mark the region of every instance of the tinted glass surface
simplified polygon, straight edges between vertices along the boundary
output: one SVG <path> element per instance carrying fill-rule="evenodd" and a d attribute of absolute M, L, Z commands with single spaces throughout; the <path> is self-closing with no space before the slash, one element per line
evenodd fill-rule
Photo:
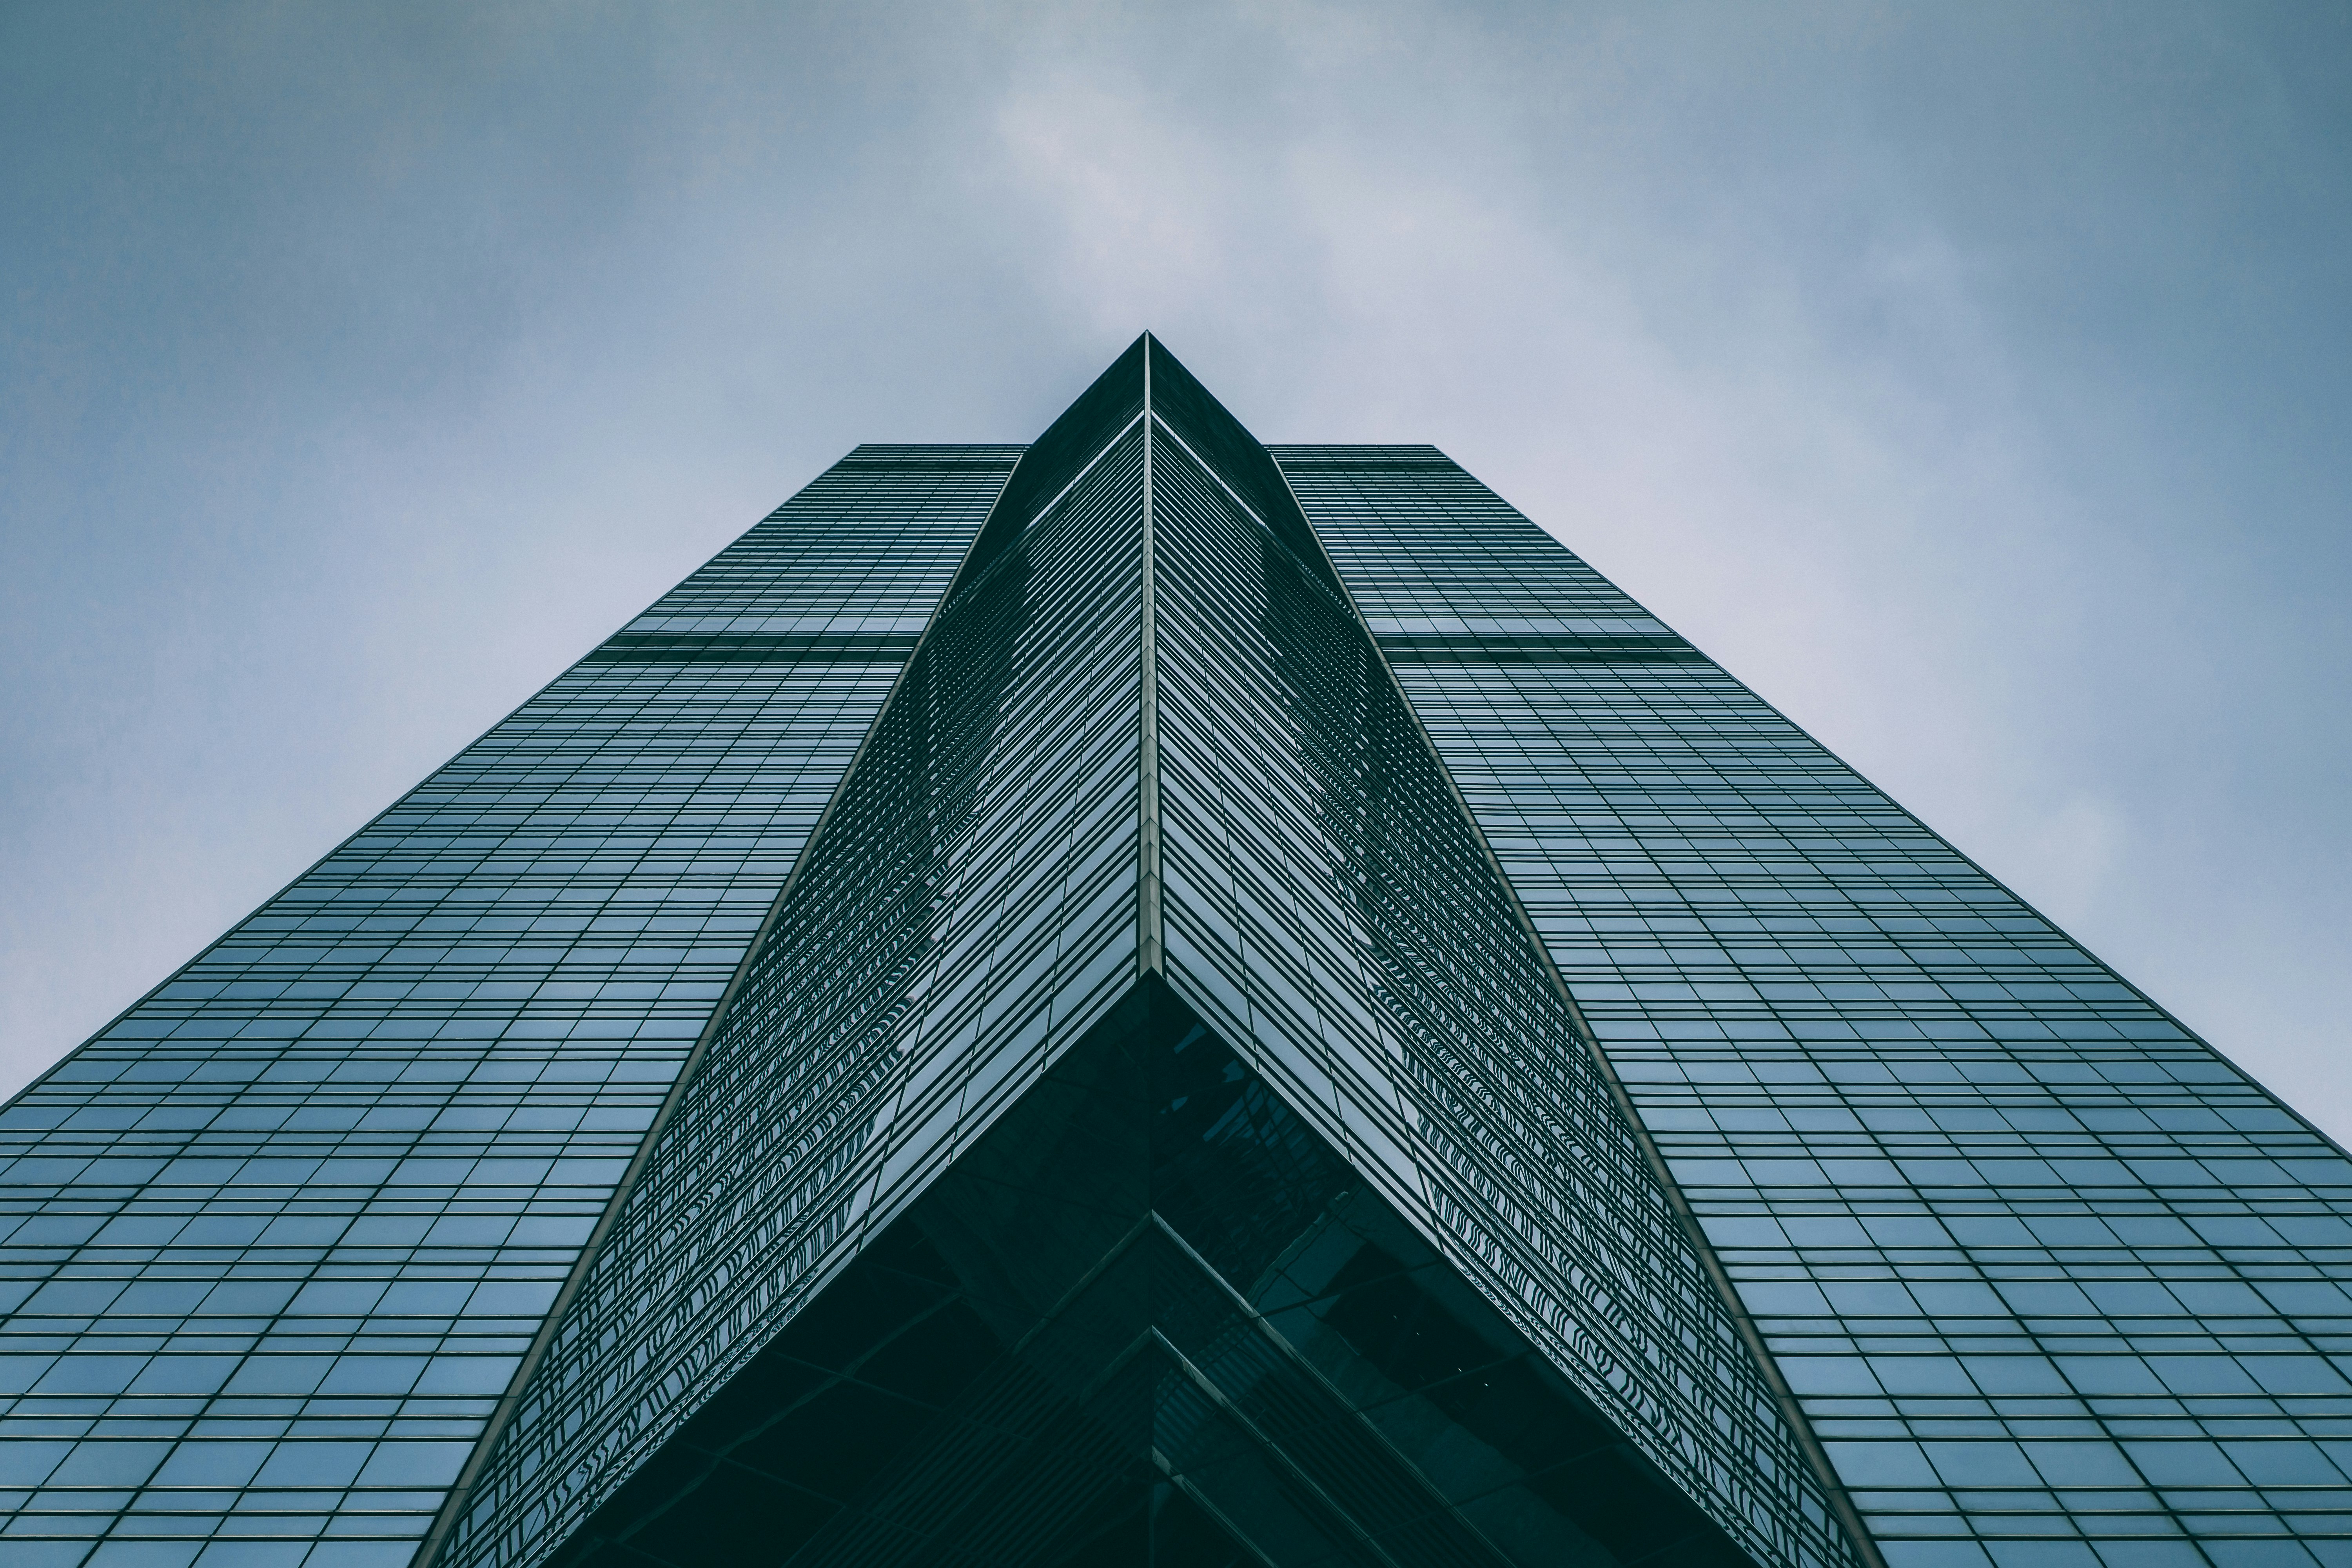
<path fill-rule="evenodd" d="M 439 1561 L 452 1564 L 541 1561 L 748 1362 L 1135 979 L 1142 437 L 1111 425 L 1102 448 L 1048 492 L 1045 511 L 1021 527 L 991 525 L 994 553 L 967 562 L 835 800 L 699 1066 L 686 1085 L 474 1485 Z"/>
<path fill-rule="evenodd" d="M 2094 958 L 1433 447 L 1290 447 L 1276 452 L 1528 907 L 1895 1568 L 2128 1564 L 2304 1565 L 2350 1562 L 2352 1351 L 2352 1163 Z"/>
<path fill-rule="evenodd" d="M 1615 1100 L 1601 1068 L 1364 629 L 1319 557 L 1301 560 L 1290 542 L 1172 428 L 1154 449 L 1168 973 L 1176 987 L 1599 1408 L 1757 1558 L 1769 1563 L 1842 1561 L 1846 1544 L 1762 1374 Z M 1197 430 L 1214 403 L 1197 391 L 1187 405 Z"/>
<path fill-rule="evenodd" d="M 404 1564 L 509 1377 L 1016 453 L 999 447 L 861 447 L 396 804 L 0 1112 L 0 1562 L 16 1564 Z"/>
<path fill-rule="evenodd" d="M 567 1568 L 815 1568 L 819 1564 L 1332 1563 L 1538 1568 L 1643 1563 L 1730 1568 L 1748 1562 L 1254 1074 L 1156 980 L 1148 980 L 1039 1081 L 573 1536 L 554 1561 Z"/>
<path fill-rule="evenodd" d="M 788 889 L 775 924 L 498 1439 L 444 1561 L 535 1563 L 583 1527 L 608 1548 L 694 1556 L 700 1545 L 656 1548 L 627 1493 L 682 1484 L 737 1439 L 695 1435 L 1135 978 L 1153 921 L 1165 924 L 1167 979 L 1339 1151 L 1367 1200 L 1407 1209 L 1492 1311 L 1534 1341 L 1655 1494 L 1664 1542 L 1723 1539 L 1706 1515 L 1772 1563 L 1841 1561 L 1844 1546 L 1764 1385 L 1507 897 L 1303 523 L 1269 526 L 1246 498 L 1290 505 L 1269 465 L 1245 433 L 1154 343 L 1134 416 L 1120 363 L 1057 425 L 1038 484 L 1015 477 L 1006 495 L 1048 500 L 1033 521 L 1000 512 L 984 531 Z M 1115 1484 L 1066 1454 L 968 1505 L 958 1489 L 986 1468 L 950 1421 L 947 1447 L 814 1481 L 816 1426 L 750 1468 L 784 1487 L 810 1562 L 950 1552 L 979 1530 L 997 1543 L 971 1561 L 1049 1562 L 1066 1523 L 1052 1489 Z M 1129 1353 L 1097 1327 L 1053 1353 L 1198 1481 L 1221 1446 L 1254 1443 L 1228 1408 L 1279 1369 L 1205 1385 L 1157 1342 Z M 1277 1561 L 1354 1560 L 1364 1534 L 1400 1531 L 1401 1561 L 1481 1561 L 1434 1544 L 1458 1520 L 1345 1466 L 1313 1484 L 1357 1500 L 1242 1516 L 1240 1503 L 1193 1501 Z M 1145 1236 L 1117 1258 L 1043 1219 L 1004 1232 L 1042 1262 L 1076 1246 L 1107 1302 L 1198 1265 Z M 1207 1399 L 1196 1449 L 1147 1391 L 1172 1374 Z M 980 1426 L 1053 1447 L 1079 1439 L 1003 1411 Z M 1118 1163 L 1059 1179 L 1092 1198 Z M 1232 484 L 1214 453 L 1258 450 Z M 688 1530 L 705 1510 L 640 1503 Z M 1345 1402 L 1305 1423 L 1351 1430 Z"/>
<path fill-rule="evenodd" d="M 2264 1092 L 1433 448 L 1281 447 L 1282 465 L 1446 763 L 1439 773 L 1246 433 L 1154 344 L 1138 343 L 1057 427 L 1027 502 L 976 552 L 886 720 L 874 718 L 1018 448 L 860 447 L 0 1113 L 0 1559 L 32 1563 L 405 1563 L 566 1279 L 583 1284 L 488 1468 L 453 1560 L 533 1562 L 646 1489 L 683 1453 L 724 1479 L 738 1442 L 707 1425 L 774 1354 L 947 1416 L 953 1313 L 866 1321 L 900 1363 L 785 1351 L 825 1280 L 934 1268 L 898 1246 L 909 1207 L 1135 979 L 1139 857 L 1165 870 L 1169 974 L 1234 1051 L 1263 1094 L 1221 1133 L 1254 1174 L 1139 1177 L 1180 1242 L 1129 1242 L 1139 1289 L 1253 1309 L 1118 1363 L 1146 1428 L 1201 1437 L 1176 1470 L 1107 1468 L 1060 1560 L 1228 1562 L 1282 1538 L 1278 1560 L 1440 1560 L 1457 1524 L 1514 1559 L 1494 1510 L 1547 1470 L 1474 1412 L 1514 1399 L 1449 1321 L 1582 1410 L 1637 1477 L 1671 1475 L 1762 1557 L 1838 1552 L 1833 1531 L 1583 1058 L 1447 802 L 1450 772 L 1895 1565 L 2347 1563 L 2352 1166 Z M 858 742 L 863 763 L 687 1098 L 670 1087 Z M 1371 1215 L 1326 1277 L 1249 1260 L 1350 1201 Z M 971 1215 L 925 1234 L 986 1336 L 1001 1351 Z M 579 1251 L 662 1104 L 677 1113 L 590 1272 Z M 1354 1502 L 1339 1493 L 1391 1459 L 1310 1447 L 1365 1414 L 1407 1468 Z M 887 1458 L 810 1494 L 870 1524 Z M 1152 541 L 1152 750 L 1140 746 L 1145 531 Z M 1259 1409 L 1298 1353 L 1323 1380 Z M 1612 1552 L 1608 1521 L 1543 1503 Z"/>

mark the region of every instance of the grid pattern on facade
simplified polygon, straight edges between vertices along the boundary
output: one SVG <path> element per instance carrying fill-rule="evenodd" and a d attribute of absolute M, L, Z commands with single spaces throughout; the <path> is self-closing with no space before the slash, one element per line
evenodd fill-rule
<path fill-rule="evenodd" d="M 1166 989 L 1148 975 L 677 1433 L 551 1561 L 561 1568 L 694 1568 L 750 1563 L 802 1568 L 1005 1564 L 1472 1568 L 1752 1568 L 1752 1562 L 1660 1477 L 1446 1261 Z"/>
<path fill-rule="evenodd" d="M 1024 529 L 1001 529 L 986 565 L 967 563 L 863 747 L 711 1041 L 665 1122 L 468 1496 L 460 1500 L 441 1563 L 535 1563 L 551 1552 L 734 1375 L 1135 979 L 1141 436 L 1097 429 L 1097 458 Z"/>
<path fill-rule="evenodd" d="M 1394 690 L 1320 560 L 1302 563 L 1303 520 L 1270 532 L 1193 456 L 1255 444 L 1158 351 L 1180 425 L 1130 421 L 1139 355 L 1126 355 L 1033 450 L 1055 455 L 1051 483 L 1013 481 L 1006 495 L 1057 497 L 1034 524 L 1000 514 L 988 527 L 878 723 L 701 1067 L 691 1079 L 469 1500 L 446 1562 L 530 1563 L 580 1526 L 739 1373 L 1136 974 L 1136 879 L 1151 722 L 1142 676 L 1146 493 L 1195 572 L 1161 567 L 1175 639 L 1156 668 L 1192 689 L 1170 699 L 1196 767 L 1171 796 L 1195 875 L 1169 899 L 1171 978 L 1253 1036 L 1276 1074 L 1568 1368 L 1657 1462 L 1768 1562 L 1832 1563 L 1844 1553 L 1822 1500 L 1623 1126 Z M 1235 856 L 1223 810 L 1355 809 L 1314 790 L 1409 740 L 1412 788 L 1384 773 L 1381 843 L 1339 836 L 1358 857 L 1428 866 L 1431 832 L 1452 851 L 1455 880 L 1423 876 L 1407 897 L 1450 907 L 1460 931 L 1360 909 L 1268 917 L 1302 889 L 1256 879 L 1255 844 Z M 1524 1006 L 1463 1026 L 1435 999 L 1496 962 Z M 1582 1189 L 1512 1141 L 1549 1136 L 1586 1144 Z M 1264 734 L 1227 730 L 1250 705 L 1322 704 L 1321 728 L 1282 711 Z M 1271 743 L 1274 773 L 1245 778 L 1212 752 Z M 1273 624 L 1293 668 L 1258 668 L 1249 654 Z M 1343 993 L 1382 1016 L 1369 1031 L 1332 1009 Z M 1401 888 L 1311 889 L 1372 903 Z M 1483 1047 L 1486 1079 L 1448 1083 Z M 1530 1031 L 1553 1048 L 1538 1062 L 1520 1037 Z M 1381 968 L 1381 944 L 1417 949 Z M 1253 572 L 1288 590 L 1272 605 Z"/>
<path fill-rule="evenodd" d="M 1616 1425 L 1761 1563 L 1842 1563 L 1849 1552 L 1828 1502 L 1543 963 L 1367 635 L 1319 556 L 1300 560 L 1290 541 L 1314 544 L 1286 491 L 1265 499 L 1289 510 L 1289 528 L 1265 526 L 1241 486 L 1227 487 L 1194 457 L 1250 439 L 1204 394 L 1168 403 L 1181 422 L 1154 433 L 1168 978 L 1185 995 Z M 1154 362 L 1154 398 L 1190 379 Z"/>
<path fill-rule="evenodd" d="M 0 1557 L 16 1568 L 404 1565 L 507 1382 L 904 657 L 883 648 L 712 648 L 709 637 L 786 625 L 811 633 L 920 626 L 1018 449 L 861 447 L 364 828 L 0 1111 Z M 630 643 L 647 630 L 680 636 L 666 647 Z"/>
<path fill-rule="evenodd" d="M 1412 700 L 1895 1568 L 2281 1568 L 2352 1563 L 2352 1162 L 2059 931 L 1432 447 L 1276 447 L 1276 452 Z"/>

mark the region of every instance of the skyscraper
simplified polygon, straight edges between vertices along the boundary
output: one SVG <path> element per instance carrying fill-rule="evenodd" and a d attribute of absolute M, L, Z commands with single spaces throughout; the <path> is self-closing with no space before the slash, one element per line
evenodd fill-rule
<path fill-rule="evenodd" d="M 1031 447 L 860 447 L 0 1111 L 0 1549 L 36 1568 L 906 1563 L 2252 1565 L 2350 1563 L 2352 1163 L 2273 1099 L 1433 447 L 1261 447 L 1157 342 L 1143 338 Z"/>

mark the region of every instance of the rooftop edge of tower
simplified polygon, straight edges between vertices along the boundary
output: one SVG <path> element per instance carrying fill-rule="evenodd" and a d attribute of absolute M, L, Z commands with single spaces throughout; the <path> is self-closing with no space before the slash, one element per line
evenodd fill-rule
<path fill-rule="evenodd" d="M 1024 453 L 977 536 L 948 598 L 988 569 L 1097 456 L 1136 420 L 1146 416 L 1213 473 L 1282 543 L 1323 576 L 1330 575 L 1327 561 L 1280 468 L 1265 447 L 1156 336 L 1149 331 L 1139 333 Z"/>

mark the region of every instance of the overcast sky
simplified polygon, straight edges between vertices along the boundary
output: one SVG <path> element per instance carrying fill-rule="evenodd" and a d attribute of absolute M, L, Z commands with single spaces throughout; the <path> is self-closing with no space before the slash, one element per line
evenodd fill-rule
<path fill-rule="evenodd" d="M 37 1073 L 857 440 L 1027 439 L 1147 326 L 1265 440 L 1432 440 L 1600 567 L 2341 1140 L 2352 1138 L 2345 981 L 2352 973 L 2352 4 L 2183 4 L 1069 5 L 178 5 L 0 1 L 0 1092 Z"/>

